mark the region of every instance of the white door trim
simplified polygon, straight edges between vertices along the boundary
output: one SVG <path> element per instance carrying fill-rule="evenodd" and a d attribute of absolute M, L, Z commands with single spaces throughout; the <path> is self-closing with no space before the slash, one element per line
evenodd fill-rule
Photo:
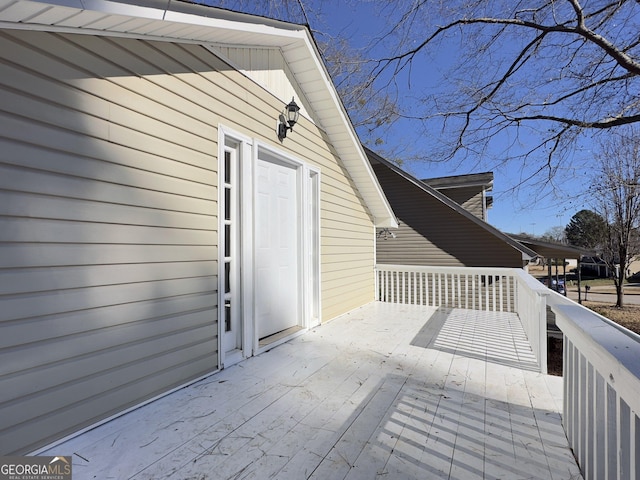
<path fill-rule="evenodd" d="M 253 139 L 223 125 L 218 126 L 218 226 L 219 238 L 218 323 L 219 337 L 218 346 L 219 364 L 221 368 L 271 348 L 320 323 L 321 302 L 320 297 L 320 169 L 257 139 Z M 297 178 L 300 224 L 298 258 L 300 281 L 299 331 L 260 348 L 255 320 L 255 205 L 256 165 L 260 154 L 264 154 L 296 169 L 298 173 Z M 224 246 L 223 242 L 224 222 L 222 211 L 224 204 L 224 150 L 231 142 L 238 150 L 240 199 L 239 203 L 240 229 L 239 241 L 240 253 L 239 264 L 241 275 L 238 283 L 240 291 L 242 310 L 242 348 L 238 355 L 226 359 L 223 345 L 224 323 L 224 293 L 222 289 L 224 274 Z"/>
<path fill-rule="evenodd" d="M 303 294 L 303 304 L 306 310 L 305 315 L 306 327 L 311 328 L 321 324 L 321 275 L 320 252 L 320 192 L 321 178 L 320 170 L 307 164 L 303 171 L 303 181 L 307 184 L 303 191 L 303 204 L 306 211 L 303 217 L 303 226 L 305 238 L 302 250 L 304 256 L 303 279 L 306 279 L 307 285 Z"/>
<path fill-rule="evenodd" d="M 244 253 L 245 231 L 251 232 L 251 228 L 247 229 L 247 222 L 243 213 L 243 208 L 247 201 L 246 196 L 251 190 L 247 188 L 245 178 L 251 178 L 251 159 L 252 139 L 224 126 L 219 126 L 218 131 L 218 247 L 218 361 L 220 368 L 227 367 L 251 355 L 251 334 L 246 325 L 246 318 L 251 318 L 251 302 L 247 302 L 246 298 L 252 298 L 252 291 L 247 289 L 248 285 L 245 279 L 250 263 Z M 239 349 L 230 353 L 226 352 L 225 339 L 225 294 L 224 290 L 225 268 L 225 220 L 224 216 L 225 196 L 225 172 L 224 165 L 225 151 L 230 148 L 234 148 L 237 165 L 236 185 L 238 206 L 235 210 L 236 236 L 234 248 L 236 257 L 233 265 L 236 269 L 233 286 L 237 291 L 232 293 L 235 297 L 235 309 L 240 308 L 239 317 L 239 325 L 235 325 L 240 331 L 241 345 Z"/>

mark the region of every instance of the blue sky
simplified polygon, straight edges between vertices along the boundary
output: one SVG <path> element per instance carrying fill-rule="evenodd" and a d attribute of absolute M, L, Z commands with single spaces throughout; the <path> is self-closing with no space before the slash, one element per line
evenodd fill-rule
<path fill-rule="evenodd" d="M 516 139 L 505 136 L 493 142 L 491 151 L 477 157 L 454 162 L 435 162 L 433 152 L 440 133 L 436 128 L 425 131 L 419 120 L 400 120 L 385 132 L 383 148 L 406 152 L 423 160 L 405 161 L 402 167 L 417 178 L 424 178 L 492 171 L 494 175 L 493 207 L 489 212 L 489 222 L 504 232 L 541 235 L 556 226 L 565 227 L 576 212 L 590 206 L 584 201 L 586 188 L 591 180 L 589 163 L 592 156 L 589 141 L 582 141 L 567 160 L 557 166 L 551 182 L 522 183 L 539 165 L 538 161 L 521 164 L 514 162 L 501 164 L 501 153 L 507 144 L 517 143 L 523 150 L 530 146 L 526 134 Z M 328 41 L 332 38 L 347 38 L 354 47 L 363 48 L 396 24 L 398 13 L 395 2 L 375 0 L 307 0 L 303 3 L 308 9 L 312 28 L 318 40 Z M 452 35 L 437 47 L 431 47 L 412 63 L 410 78 L 407 69 L 394 78 L 401 96 L 396 100 L 404 114 L 414 114 L 415 106 L 421 99 L 455 87 L 448 82 L 444 74 L 450 63 L 457 58 L 466 46 L 461 38 Z M 269 6 L 268 2 L 244 4 L 246 11 L 265 14 Z M 239 8 L 235 3 L 244 0 L 204 0 L 211 4 L 220 4 L 229 8 Z M 372 55 L 382 57 L 388 55 L 388 44 L 381 40 Z M 313 15 L 318 10 L 321 16 Z M 419 32 L 420 23 L 415 27 Z"/>
<path fill-rule="evenodd" d="M 590 206 L 585 203 L 583 193 L 590 180 L 589 160 L 591 156 L 590 145 L 578 145 L 570 161 L 554 173 L 555 191 L 548 185 L 530 185 L 518 186 L 532 166 L 513 163 L 498 165 L 488 158 L 479 158 L 461 163 L 429 162 L 430 143 L 422 136 L 420 124 L 415 121 L 399 120 L 386 137 L 386 142 L 393 146 L 411 145 L 414 152 L 418 152 L 425 160 L 403 163 L 403 168 L 416 177 L 423 178 L 494 171 L 494 204 L 489 213 L 489 223 L 506 232 L 513 233 L 525 232 L 540 235 L 557 226 L 565 227 L 576 212 Z M 348 36 L 357 47 L 362 47 L 388 29 L 389 16 L 394 12 L 388 10 L 379 15 L 374 1 L 347 2 L 336 0 L 317 0 L 325 14 L 325 23 L 314 27 L 333 36 Z M 453 37 L 438 51 L 432 50 L 413 63 L 410 81 L 406 76 L 397 79 L 405 96 L 398 101 L 408 110 L 413 101 L 427 90 L 432 94 L 439 88 L 438 82 L 443 82 L 442 75 L 451 59 L 457 55 L 457 49 L 464 47 Z M 386 52 L 382 46 L 375 52 L 383 56 Z M 527 137 L 521 139 L 524 149 L 527 145 Z"/>

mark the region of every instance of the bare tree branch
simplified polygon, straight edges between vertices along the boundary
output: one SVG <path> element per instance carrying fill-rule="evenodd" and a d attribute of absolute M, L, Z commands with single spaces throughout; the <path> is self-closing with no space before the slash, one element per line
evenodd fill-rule
<path fill-rule="evenodd" d="M 460 56 L 443 78 L 450 87 L 448 91 L 435 84 L 432 95 L 424 96 L 420 114 L 413 107 L 410 114 L 401 110 L 398 117 L 422 119 L 426 130 L 440 131 L 438 159 L 486 155 L 500 145 L 512 144 L 506 155 L 513 159 L 530 157 L 536 162 L 542 162 L 542 170 L 551 171 L 551 158 L 566 159 L 576 140 L 589 131 L 603 131 L 640 123 L 640 55 L 638 33 L 640 29 L 640 8 L 635 0 L 615 0 L 591 2 L 583 6 L 579 0 L 526 0 L 486 2 L 470 0 L 452 0 L 443 4 L 440 20 L 433 29 L 433 3 L 423 12 L 424 23 L 419 34 L 414 34 L 411 42 L 401 43 L 406 34 L 403 30 L 393 54 L 380 56 L 372 66 L 372 81 L 390 88 L 389 78 L 405 74 L 416 61 L 422 63 L 455 40 L 460 44 Z M 524 127 L 528 133 L 522 145 L 507 140 L 519 136 L 517 132 Z M 417 17 L 415 2 L 408 2 L 412 17 Z M 393 31 L 401 31 L 400 26 L 394 26 Z M 533 135 L 539 138 L 533 145 Z"/>

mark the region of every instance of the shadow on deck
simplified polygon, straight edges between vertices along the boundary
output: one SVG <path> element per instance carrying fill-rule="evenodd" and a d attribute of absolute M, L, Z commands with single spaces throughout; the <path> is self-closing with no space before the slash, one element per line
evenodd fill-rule
<path fill-rule="evenodd" d="M 440 307 L 423 327 L 410 344 L 416 346 L 429 348 L 524 370 L 539 371 L 539 367 L 516 314 L 511 313 L 478 311 Z"/>
<path fill-rule="evenodd" d="M 415 479 L 533 478 L 538 479 L 581 479 L 560 422 L 562 379 L 535 373 L 535 361 L 515 314 L 378 303 L 371 303 L 257 357 L 252 358 L 66 442 L 45 454 L 74 455 L 74 478 L 197 479 Z"/>

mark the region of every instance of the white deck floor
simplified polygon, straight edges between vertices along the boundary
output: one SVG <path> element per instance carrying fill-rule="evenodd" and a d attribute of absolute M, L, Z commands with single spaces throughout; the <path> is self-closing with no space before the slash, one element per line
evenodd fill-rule
<path fill-rule="evenodd" d="M 532 355 L 515 315 L 374 303 L 339 318 L 266 353 L 250 359 L 57 446 L 45 454 L 74 455 L 73 480 L 88 479 L 332 479 L 577 479 L 581 478 L 560 423 L 562 378 L 541 375 L 533 370 Z"/>

